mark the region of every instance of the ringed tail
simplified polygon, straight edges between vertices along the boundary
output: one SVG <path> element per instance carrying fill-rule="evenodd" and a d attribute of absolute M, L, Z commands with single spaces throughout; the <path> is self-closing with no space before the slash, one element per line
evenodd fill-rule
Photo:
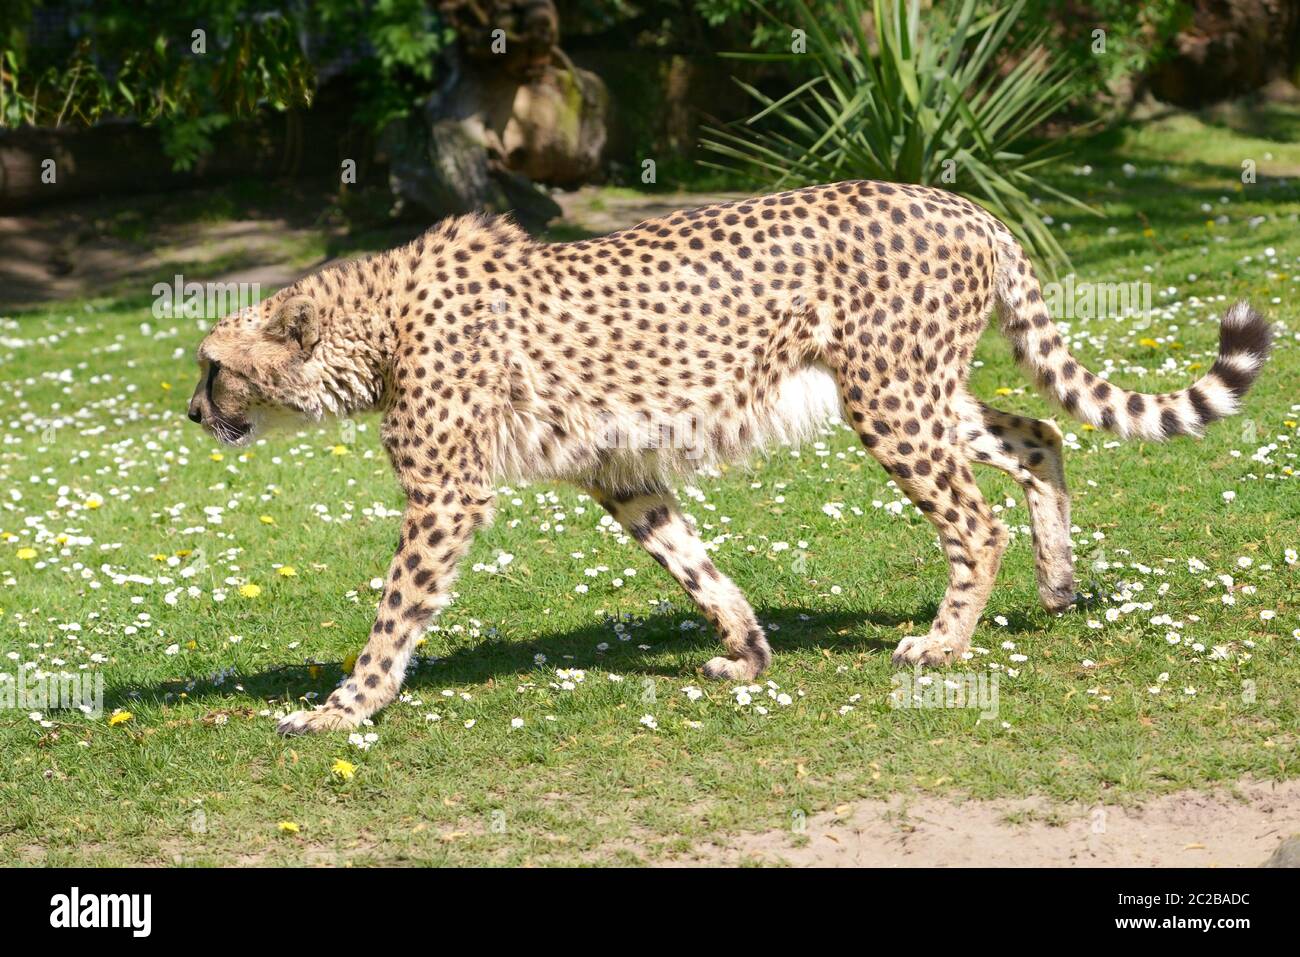
<path fill-rule="evenodd" d="M 1243 300 L 1232 305 L 1221 318 L 1218 356 L 1209 371 L 1188 388 L 1169 393 L 1151 394 L 1122 389 L 1096 376 L 1071 355 L 1051 316 L 1024 250 L 1009 233 L 999 231 L 995 293 L 1001 330 L 1010 341 L 1017 364 L 1031 377 L 1039 390 L 1077 420 L 1122 437 L 1161 441 L 1184 435 L 1201 436 L 1208 424 L 1239 412 L 1243 395 L 1250 389 L 1269 355 L 1273 336 L 1268 321 Z"/>

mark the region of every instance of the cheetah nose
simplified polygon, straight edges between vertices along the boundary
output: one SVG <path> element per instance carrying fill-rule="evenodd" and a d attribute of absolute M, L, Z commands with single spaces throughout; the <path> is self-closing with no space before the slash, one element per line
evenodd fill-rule
<path fill-rule="evenodd" d="M 188 417 L 193 423 L 201 424 L 203 420 L 203 413 L 201 405 L 198 401 L 192 401 L 189 406 L 188 413 Z"/>

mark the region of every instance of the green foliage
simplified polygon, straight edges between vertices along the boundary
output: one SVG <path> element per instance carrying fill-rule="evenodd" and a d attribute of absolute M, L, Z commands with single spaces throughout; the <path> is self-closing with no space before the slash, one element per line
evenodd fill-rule
<path fill-rule="evenodd" d="M 1173 36 L 1191 20 L 1191 6 L 1184 0 L 1146 0 L 1138 4 L 1129 0 L 1089 0 L 1081 7 L 1076 0 L 1027 0 L 1022 16 L 1012 31 L 1014 35 L 1035 33 L 1043 24 L 1053 23 L 1051 45 L 1055 55 L 1076 69 L 1085 88 L 1104 99 L 1107 93 L 1145 70 L 1168 54 Z"/>
<path fill-rule="evenodd" d="M 230 118 L 227 114 L 217 113 L 196 117 L 165 121 L 162 126 L 164 153 L 172 160 L 173 168 L 180 170 L 191 170 L 199 158 L 211 151 L 212 135 L 229 126 Z"/>
<path fill-rule="evenodd" d="M 310 103 L 312 71 L 299 45 L 296 24 L 276 12 L 260 12 L 237 0 L 192 0 L 186 3 L 102 3 L 90 10 L 70 9 L 68 19 L 81 39 L 73 44 L 37 46 L 7 50 L 0 80 L 0 122 L 8 126 L 23 124 L 55 126 L 71 123 L 87 125 L 112 117 L 133 117 L 146 124 L 160 123 L 177 132 L 175 156 L 185 157 L 216 124 L 199 118 L 250 116 L 263 105 L 281 110 Z"/>
<path fill-rule="evenodd" d="M 423 0 L 379 0 L 370 4 L 364 0 L 322 0 L 314 7 L 312 25 L 322 45 L 317 54 L 322 59 L 365 50 L 365 55 L 350 64 L 349 69 L 360 95 L 355 115 L 362 126 L 379 131 L 388 121 L 408 115 L 433 86 L 437 55 L 452 42 L 452 33 Z"/>
<path fill-rule="evenodd" d="M 1043 49 L 1043 33 L 1017 39 L 1010 34 L 1026 3 L 1018 0 L 987 13 L 979 0 L 959 0 L 941 13 L 932 9 L 922 30 L 920 0 L 876 0 L 870 10 L 865 0 L 847 0 L 838 8 L 813 9 L 796 0 L 799 26 L 806 32 L 807 53 L 743 55 L 750 59 L 812 62 L 813 77 L 777 99 L 746 83 L 741 84 L 763 107 L 740 128 L 713 129 L 703 145 L 777 187 L 860 178 L 938 185 L 969 196 L 998 216 L 1053 271 L 1069 264 L 1064 251 L 1043 222 L 1032 197 L 1048 193 L 1084 211 L 1089 207 L 1043 182 L 1035 173 L 1064 150 L 1066 143 L 1027 145 L 1031 132 L 1065 108 L 1074 92 L 1071 69 Z M 863 26 L 869 22 L 875 27 L 870 37 Z"/>
<path fill-rule="evenodd" d="M 788 38 L 788 31 L 784 22 L 794 19 L 798 12 L 800 4 L 799 0 L 774 0 L 764 8 L 772 16 L 753 18 L 751 37 L 751 47 L 762 48 Z M 747 21 L 754 8 L 753 0 L 695 0 L 696 10 L 710 26 L 715 28 L 738 21 Z M 824 5 L 824 0 L 809 5 L 813 10 Z"/>
<path fill-rule="evenodd" d="M 165 148 L 177 168 L 187 169 L 210 147 L 212 134 L 234 121 L 252 116 L 262 109 L 284 110 L 309 105 L 315 88 L 317 66 L 341 59 L 349 61 L 361 96 L 356 113 L 362 123 L 374 127 L 407 111 L 433 84 L 436 54 L 447 44 L 450 35 L 422 0 L 322 0 L 313 4 L 272 5 L 263 0 L 105 0 L 89 8 L 65 2 L 45 2 L 44 7 L 63 9 L 78 42 L 34 44 L 23 42 L 39 1 L 0 2 L 0 39 L 7 39 L 0 61 L 0 126 L 89 124 L 112 117 L 130 117 L 162 128 Z M 303 45 L 308 37 L 314 39 L 311 59 Z"/>

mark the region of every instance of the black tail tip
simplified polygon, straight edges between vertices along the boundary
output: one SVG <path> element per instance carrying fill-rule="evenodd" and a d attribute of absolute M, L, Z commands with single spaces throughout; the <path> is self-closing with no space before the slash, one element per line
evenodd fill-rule
<path fill-rule="evenodd" d="M 1219 355 L 1224 357 L 1247 355 L 1253 358 L 1257 367 L 1267 358 L 1271 351 L 1273 336 L 1269 321 L 1245 300 L 1239 300 L 1225 312 L 1221 321 Z"/>

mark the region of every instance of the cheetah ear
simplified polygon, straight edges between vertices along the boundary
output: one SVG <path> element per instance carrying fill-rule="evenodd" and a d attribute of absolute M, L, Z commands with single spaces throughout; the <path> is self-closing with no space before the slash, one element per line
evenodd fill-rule
<path fill-rule="evenodd" d="M 282 303 L 271 316 L 264 327 L 266 334 L 272 338 L 287 342 L 295 342 L 305 353 L 310 353 L 319 341 L 320 333 L 318 316 L 314 303 L 307 296 L 294 296 Z"/>

